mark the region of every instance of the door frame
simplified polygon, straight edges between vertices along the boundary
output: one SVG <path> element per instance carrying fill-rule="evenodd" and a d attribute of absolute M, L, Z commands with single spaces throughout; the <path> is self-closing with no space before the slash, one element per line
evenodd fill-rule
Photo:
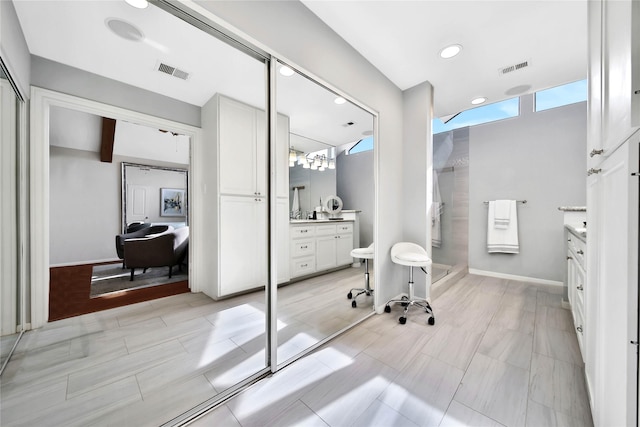
<path fill-rule="evenodd" d="M 30 328 L 38 328 L 47 323 L 49 312 L 50 259 L 49 248 L 50 241 L 49 170 L 50 165 L 49 152 L 49 128 L 51 107 L 59 107 L 168 130 L 186 135 L 191 138 L 190 169 L 189 179 L 198 173 L 192 159 L 197 156 L 202 140 L 201 128 L 99 102 L 42 88 L 32 86 L 30 102 L 30 138 L 31 142 L 30 159 L 30 227 L 31 323 Z M 202 264 L 196 257 L 203 252 L 197 249 L 200 242 L 197 236 L 200 215 L 192 215 L 199 210 L 200 201 L 189 194 L 190 205 L 189 214 L 190 234 L 189 257 L 189 283 L 192 292 L 198 292 L 203 288 L 202 279 L 197 267 Z M 189 186 L 190 193 L 192 186 L 190 181 Z"/>

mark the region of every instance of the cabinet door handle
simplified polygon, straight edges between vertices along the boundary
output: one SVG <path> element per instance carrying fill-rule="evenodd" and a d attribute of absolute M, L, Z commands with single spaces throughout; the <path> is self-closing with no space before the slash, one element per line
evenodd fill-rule
<path fill-rule="evenodd" d="M 305 249 L 309 246 L 305 245 L 300 247 L 302 248 L 300 249 Z"/>
<path fill-rule="evenodd" d="M 600 155 L 605 151 L 602 149 L 593 149 L 590 153 L 590 157 L 594 157 L 596 155 Z"/>
<path fill-rule="evenodd" d="M 578 332 L 580 332 L 582 335 L 583 331 L 582 325 L 581 325 L 576 328 Z"/>
<path fill-rule="evenodd" d="M 590 168 L 587 172 L 587 176 L 591 176 L 593 174 L 597 174 L 601 172 L 603 170 L 599 168 Z"/>
<path fill-rule="evenodd" d="M 579 250 L 578 249 L 577 254 L 581 255 L 584 255 L 584 252 L 582 250 Z"/>
<path fill-rule="evenodd" d="M 308 266 L 308 264 L 304 263 L 306 264 L 301 264 L 301 266 L 299 267 L 303 268 Z"/>
<path fill-rule="evenodd" d="M 573 257 L 569 256 L 565 257 L 568 259 L 566 260 L 573 260 Z"/>
<path fill-rule="evenodd" d="M 584 289 L 582 285 L 578 285 L 580 286 L 577 286 L 577 290 L 583 291 Z"/>

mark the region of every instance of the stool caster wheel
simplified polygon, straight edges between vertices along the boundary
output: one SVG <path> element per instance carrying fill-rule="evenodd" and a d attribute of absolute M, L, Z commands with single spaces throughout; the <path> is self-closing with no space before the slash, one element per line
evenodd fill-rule
<path fill-rule="evenodd" d="M 410 304 L 407 302 L 403 302 L 400 304 L 404 307 L 406 307 Z"/>
<path fill-rule="evenodd" d="M 351 305 L 352 305 L 353 308 L 356 308 L 357 307 L 356 302 L 357 301 L 353 300 Z"/>
<path fill-rule="evenodd" d="M 386 305 L 384 310 L 386 314 L 387 313 L 390 313 L 391 311 L 391 309 L 389 305 Z"/>
<path fill-rule="evenodd" d="M 428 324 L 430 325 L 434 325 L 435 323 L 435 319 L 434 317 L 430 317 L 428 320 Z"/>
<path fill-rule="evenodd" d="M 349 299 L 352 299 L 352 295 L 353 296 L 351 292 L 350 291 L 347 295 L 348 300 Z"/>
<path fill-rule="evenodd" d="M 399 319 L 399 323 L 404 325 L 405 323 L 406 325 L 406 319 L 407 321 L 406 317 L 402 316 L 404 317 L 400 317 Z"/>

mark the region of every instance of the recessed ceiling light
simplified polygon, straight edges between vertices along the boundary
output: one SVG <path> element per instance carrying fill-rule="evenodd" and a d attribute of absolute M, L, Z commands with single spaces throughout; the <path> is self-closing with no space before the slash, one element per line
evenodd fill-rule
<path fill-rule="evenodd" d="M 440 57 L 444 59 L 448 59 L 453 57 L 460 53 L 461 49 L 462 51 L 462 46 L 458 44 L 454 44 L 443 48 L 440 52 Z"/>
<path fill-rule="evenodd" d="M 472 105 L 478 105 L 483 103 L 487 101 L 487 98 L 485 97 L 480 97 L 473 99 L 471 102 Z"/>
<path fill-rule="evenodd" d="M 288 77 L 293 75 L 294 74 L 294 70 L 291 68 L 285 65 L 282 65 L 279 70 L 279 73 L 284 76 Z"/>
<path fill-rule="evenodd" d="M 345 103 L 346 103 L 346 99 L 342 97 L 336 97 L 334 101 L 336 104 L 341 105 Z"/>
<path fill-rule="evenodd" d="M 139 9 L 143 9 L 147 7 L 148 7 L 148 1 L 146 0 L 125 0 L 125 2 L 131 6 L 132 6 Z"/>
<path fill-rule="evenodd" d="M 117 18 L 109 18 L 104 22 L 110 30 L 118 36 L 131 41 L 140 41 L 144 39 L 144 35 L 140 30 L 133 25 L 125 21 L 121 20 Z"/>

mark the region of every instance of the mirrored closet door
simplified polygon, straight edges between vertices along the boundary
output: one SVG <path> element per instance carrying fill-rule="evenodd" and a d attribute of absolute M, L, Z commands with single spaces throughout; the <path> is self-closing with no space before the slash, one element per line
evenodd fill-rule
<path fill-rule="evenodd" d="M 287 168 L 285 176 L 278 176 L 278 224 L 280 228 L 278 255 L 279 286 L 277 299 L 278 335 L 278 365 L 283 363 L 369 315 L 373 308 L 373 292 L 366 290 L 364 261 L 350 254 L 354 248 L 367 247 L 372 243 L 374 207 L 373 144 L 373 118 L 371 114 L 285 64 L 277 63 L 276 84 L 278 123 L 288 123 L 288 133 L 280 125 L 278 130 L 288 141 L 287 149 L 282 155 Z M 369 287 L 374 289 L 373 261 L 368 259 Z"/>
<path fill-rule="evenodd" d="M 0 207 L 0 291 L 0 373 L 1 373 L 21 335 L 23 324 L 24 297 L 21 288 L 20 263 L 22 259 L 20 255 L 20 228 L 20 214 L 21 202 L 19 190 L 19 169 L 20 159 L 19 126 L 23 102 L 19 94 L 14 89 L 0 57 L 0 187 L 2 191 L 2 201 Z"/>

